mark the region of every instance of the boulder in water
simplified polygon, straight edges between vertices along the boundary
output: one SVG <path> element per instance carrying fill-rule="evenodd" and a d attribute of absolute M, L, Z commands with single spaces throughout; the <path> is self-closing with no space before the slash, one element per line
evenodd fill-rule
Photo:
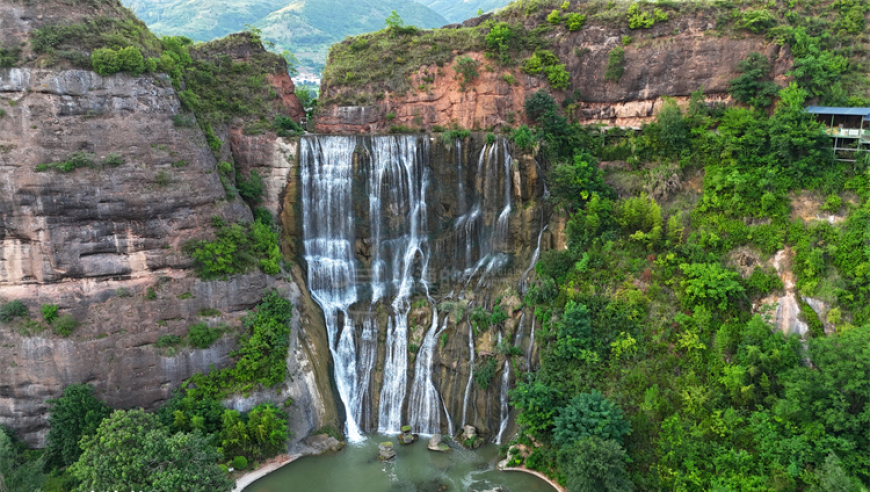
<path fill-rule="evenodd" d="M 309 437 L 302 442 L 308 447 L 308 454 L 317 455 L 329 452 L 337 452 L 344 448 L 345 443 L 327 434 L 320 434 Z"/>
<path fill-rule="evenodd" d="M 397 456 L 393 448 L 393 442 L 383 442 L 379 444 L 379 448 L 378 459 L 382 461 L 387 461 L 391 460 Z"/>
<path fill-rule="evenodd" d="M 450 450 L 449 446 L 443 443 L 441 434 L 437 433 L 431 437 L 427 446 L 427 449 L 438 452 L 449 452 Z"/>
<path fill-rule="evenodd" d="M 460 436 L 460 441 L 465 448 L 470 449 L 476 449 L 483 444 L 483 439 L 478 436 L 477 432 L 475 427 L 468 425 L 463 427 L 463 432 Z"/>
<path fill-rule="evenodd" d="M 411 426 L 406 425 L 402 427 L 402 434 L 398 436 L 398 439 L 401 444 L 406 445 L 411 444 L 417 440 L 417 435 L 411 433 Z"/>

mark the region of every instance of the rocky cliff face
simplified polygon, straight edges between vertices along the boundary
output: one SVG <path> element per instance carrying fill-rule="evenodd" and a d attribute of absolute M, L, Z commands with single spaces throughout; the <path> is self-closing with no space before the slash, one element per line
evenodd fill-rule
<path fill-rule="evenodd" d="M 667 96 L 686 104 L 691 93 L 702 87 L 708 102 L 731 104 L 732 100 L 727 93 L 728 81 L 738 76 L 735 66 L 751 52 L 759 52 L 776 63 L 771 77 L 782 83 L 792 61 L 789 49 L 768 41 L 762 36 L 743 33 L 738 37 L 719 37 L 714 29 L 715 19 L 703 14 L 657 24 L 649 30 L 621 28 L 588 22 L 580 31 L 571 32 L 560 27 L 550 31 L 545 38 L 570 75 L 568 90 L 551 89 L 546 77 L 525 75 L 518 67 L 502 67 L 493 59 L 485 57 L 483 50 L 455 54 L 469 57 L 479 62 L 478 75 L 462 91 L 454 60 L 440 66 L 435 64 L 414 67 L 407 82 L 411 90 L 394 91 L 387 80 L 358 86 L 338 80 L 327 80 L 320 100 L 328 102 L 317 114 L 318 131 L 333 133 L 382 132 L 395 125 L 430 130 L 437 126 L 481 129 L 515 126 L 524 121 L 523 101 L 536 91 L 546 88 L 560 102 L 570 97 L 575 105 L 565 110 L 573 119 L 583 124 L 602 123 L 606 125 L 637 127 L 652 120 Z M 617 83 L 604 79 L 610 50 L 622 45 L 623 36 L 630 36 L 633 40 L 625 48 L 624 74 Z M 341 101 L 365 100 L 367 94 L 379 94 L 380 100 L 362 105 L 349 105 Z M 512 84 L 505 80 L 506 73 L 516 81 Z"/>
<path fill-rule="evenodd" d="M 0 302 L 19 299 L 28 307 L 31 319 L 0 324 L 0 424 L 9 426 L 32 445 L 42 445 L 46 430 L 46 399 L 59 397 L 66 384 L 83 383 L 93 384 L 99 397 L 115 408 L 157 408 L 185 379 L 198 372 L 227 366 L 234 343 L 233 329 L 207 350 L 160 348 L 154 345 L 162 335 L 186 335 L 189 325 L 204 321 L 211 325 L 238 326 L 241 315 L 260 301 L 265 289 L 275 287 L 295 303 L 287 385 L 279 389 L 279 399 L 292 398 L 299 405 L 289 408 L 295 439 L 303 439 L 314 429 L 337 420 L 327 372 L 328 356 L 317 309 L 308 298 L 299 272 L 285 279 L 254 273 L 205 282 L 193 277 L 190 259 L 179 251 L 187 240 L 212 237 L 211 217 L 219 215 L 231 223 L 253 219 L 250 210 L 240 199 L 228 200 L 217 170 L 217 163 L 199 127 L 174 123 L 173 117 L 181 113 L 181 103 L 167 76 L 157 75 L 102 77 L 89 70 L 37 67 L 28 45 L 24 43 L 20 67 L 0 70 L 0 93 L 5 111 L 0 119 Z M 48 2 L 22 5 L 0 3 L 4 44 L 25 42 L 30 30 L 46 23 L 76 20 L 82 15 L 114 15 L 116 8 L 110 1 L 101 9 L 76 11 Z M 52 303 L 81 323 L 68 338 L 54 334 L 41 323 L 40 306 Z M 298 104 L 290 78 L 277 73 L 273 81 L 290 115 Z M 272 156 L 260 155 L 230 143 L 228 150 L 246 165 L 263 166 L 272 162 Z M 67 172 L 36 169 L 43 164 L 76 160 L 76 156 L 89 158 L 94 164 Z M 266 198 L 278 204 L 271 190 Z"/>
<path fill-rule="evenodd" d="M 533 315 L 523 311 L 521 299 L 531 267 L 540 253 L 564 243 L 558 219 L 553 222 L 540 169 L 532 155 L 521 154 L 503 139 L 488 139 L 485 133 L 474 133 L 468 138 L 448 141 L 430 136 L 360 137 L 308 136 L 301 141 L 299 170 L 289 172 L 282 216 L 288 240 L 294 239 L 313 291 L 325 309 L 339 384 L 349 418 L 363 432 L 391 432 L 408 423 L 417 432 L 443 432 L 453 435 L 460 425 L 475 425 L 487 439 L 496 439 L 505 417 L 501 409 L 508 395 L 502 381 L 512 384 L 517 374 L 504 375 L 508 355 L 496 349 L 499 339 L 504 347 L 518 346 L 522 355 L 513 361 L 524 369 L 535 365 Z M 472 328 L 472 310 L 492 311 L 498 301 L 508 317 L 489 327 Z M 269 150 L 251 139 L 249 146 Z M 490 376 L 472 378 L 474 370 Z M 423 390 L 431 382 L 435 394 Z"/>

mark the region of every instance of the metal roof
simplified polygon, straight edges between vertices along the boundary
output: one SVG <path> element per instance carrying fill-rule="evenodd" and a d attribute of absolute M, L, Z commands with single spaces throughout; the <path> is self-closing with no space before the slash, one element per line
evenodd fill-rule
<path fill-rule="evenodd" d="M 806 112 L 814 114 L 831 115 L 856 116 L 864 116 L 865 118 L 870 117 L 870 108 L 858 108 L 832 107 L 810 106 L 804 109 Z"/>

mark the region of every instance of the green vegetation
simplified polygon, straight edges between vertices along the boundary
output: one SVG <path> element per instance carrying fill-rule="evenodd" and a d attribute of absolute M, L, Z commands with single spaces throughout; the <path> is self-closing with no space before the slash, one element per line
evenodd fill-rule
<path fill-rule="evenodd" d="M 486 390 L 493 378 L 497 370 L 497 359 L 493 357 L 489 357 L 482 360 L 474 369 L 474 378 L 475 382 L 481 389 Z"/>
<path fill-rule="evenodd" d="M 484 33 L 476 28 L 461 28 L 418 32 L 414 34 L 392 36 L 386 30 L 365 35 L 333 45 L 330 51 L 329 62 L 324 71 L 322 91 L 331 86 L 343 86 L 362 87 L 374 82 L 378 85 L 372 88 L 372 92 L 357 93 L 354 99 L 320 100 L 319 105 L 334 103 L 363 104 L 376 101 L 376 92 L 386 87 L 397 92 L 413 90 L 408 81 L 410 75 L 424 65 L 442 67 L 456 60 L 457 56 L 454 52 L 462 53 L 479 50 L 484 40 Z M 345 97 L 338 94 L 337 98 Z"/>
<path fill-rule="evenodd" d="M 624 74 L 625 69 L 624 66 L 624 48 L 617 46 L 610 51 L 606 70 L 604 78 L 609 81 L 618 82 Z"/>
<path fill-rule="evenodd" d="M 62 468 L 77 462 L 83 451 L 79 444 L 83 437 L 94 435 L 103 419 L 109 416 L 111 411 L 107 406 L 93 395 L 93 387 L 86 384 L 67 386 L 64 390 L 63 396 L 56 400 L 48 400 L 49 422 L 50 430 L 46 437 L 45 463 L 47 468 Z"/>
<path fill-rule="evenodd" d="M 47 163 L 36 165 L 35 172 L 46 172 L 51 170 L 63 173 L 68 173 L 80 168 L 88 168 L 101 169 L 111 167 L 117 167 L 124 164 L 123 158 L 117 154 L 108 154 L 105 158 L 98 162 L 95 154 L 89 153 L 82 151 L 78 151 L 69 155 L 65 161 Z"/>
<path fill-rule="evenodd" d="M 59 307 L 55 304 L 46 304 L 41 307 L 41 312 L 46 323 L 51 324 L 58 319 L 58 313 Z"/>
<path fill-rule="evenodd" d="M 222 336 L 222 330 L 218 328 L 210 328 L 207 323 L 201 322 L 193 325 L 189 328 L 188 339 L 191 346 L 196 348 L 203 349 L 209 348 L 210 346 Z"/>
<path fill-rule="evenodd" d="M 648 29 L 653 27 L 656 22 L 666 22 L 668 19 L 668 14 L 659 8 L 654 8 L 651 13 L 649 10 L 642 10 L 640 4 L 636 3 L 632 3 L 628 9 L 627 15 L 629 28 L 634 29 L 641 28 Z"/>
<path fill-rule="evenodd" d="M 5 492 L 28 492 L 38 489 L 43 486 L 47 477 L 43 472 L 44 458 L 40 456 L 35 456 L 35 452 L 28 450 L 25 444 L 18 441 L 11 431 L 0 425 L 0 487 Z"/>
<path fill-rule="evenodd" d="M 73 333 L 79 326 L 79 321 L 69 314 L 64 314 L 55 320 L 52 325 L 54 332 L 60 336 L 67 337 Z"/>
<path fill-rule="evenodd" d="M 220 216 L 215 216 L 212 221 L 216 237 L 214 241 L 193 240 L 184 245 L 183 251 L 194 259 L 194 266 L 199 276 L 205 279 L 212 279 L 245 272 L 257 267 L 266 273 L 272 275 L 279 273 L 282 256 L 279 249 L 277 235 L 268 224 L 258 220 L 251 224 L 227 224 Z"/>
<path fill-rule="evenodd" d="M 82 9 L 82 13 L 90 13 L 77 23 L 59 24 L 47 24 L 32 31 L 30 41 L 33 51 L 41 56 L 40 63 L 44 66 L 52 65 L 61 60 L 80 68 L 95 69 L 93 61 L 101 63 L 110 62 L 114 66 L 120 62 L 118 52 L 122 52 L 125 66 L 133 60 L 143 57 L 158 56 L 160 51 L 160 40 L 148 30 L 144 23 L 138 20 L 129 9 L 122 6 L 119 2 L 112 0 L 104 3 L 97 9 L 88 7 Z M 115 55 L 102 51 L 94 61 L 91 53 L 101 50 L 111 50 Z M 104 64 L 101 68 L 109 67 Z"/>
<path fill-rule="evenodd" d="M 857 72 L 846 72 L 829 50 L 805 51 L 815 60 L 789 87 L 778 89 L 766 78 L 769 61 L 756 54 L 740 65 L 743 74 L 730 84 L 734 94 L 753 108 L 707 106 L 697 91 L 685 110 L 667 100 L 654 121 L 635 133 L 575 125 L 548 94 L 539 91 L 526 101 L 525 111 L 533 125 L 513 132 L 516 145 L 537 150 L 550 163 L 547 179 L 555 205 L 568 214 L 568 250 L 545 252 L 536 267 L 537 278 L 524 297 L 539 323 L 540 367 L 520 379 L 510 398 L 518 410 L 519 444 L 538 443 L 529 456 L 509 458 L 566 484 L 569 490 L 832 490 L 861 490 L 857 484 L 868 480 L 869 441 L 865 430 L 870 420 L 870 345 L 870 286 L 868 282 L 867 225 L 870 221 L 870 170 L 865 162 L 836 162 L 820 125 L 802 109 L 817 88 L 821 98 L 858 98 Z M 800 295 L 824 301 L 822 315 L 802 301 L 800 318 L 811 328 L 805 340 L 774 330 L 760 301 L 771 294 L 783 295 L 783 281 L 773 268 L 773 255 L 787 247 L 795 254 L 789 265 Z M 791 209 L 797 195 L 817 197 L 820 208 L 846 218 L 839 222 L 799 218 Z M 627 161 L 627 168 L 601 170 L 599 161 Z M 689 175 L 704 182 L 699 188 L 685 188 Z M 470 318 L 481 327 L 488 318 L 475 310 Z M 819 47 L 834 46 L 819 36 Z"/>
<path fill-rule="evenodd" d="M 140 75 L 146 71 L 152 71 L 156 69 L 156 61 L 153 59 L 149 59 L 147 65 L 139 49 L 133 46 L 129 46 L 116 51 L 110 48 L 102 48 L 94 50 L 91 56 L 91 60 L 94 71 L 103 76 L 111 75 L 120 72 L 126 72 L 136 76 Z"/>
<path fill-rule="evenodd" d="M 220 398 L 230 393 L 251 391 L 256 385 L 269 386 L 282 382 L 285 376 L 286 368 L 285 358 L 289 344 L 288 337 L 290 330 L 287 324 L 291 317 L 292 305 L 275 291 L 269 291 L 256 311 L 247 315 L 243 320 L 243 330 L 238 339 L 238 349 L 232 354 L 236 361 L 235 366 L 211 372 L 207 375 L 195 374 L 183 387 L 187 389 L 187 395 L 197 399 L 212 398 Z M 191 383 L 196 387 L 190 388 Z"/>
<path fill-rule="evenodd" d="M 753 52 L 744 60 L 736 66 L 742 75 L 730 81 L 729 93 L 737 100 L 757 108 L 767 108 L 773 103 L 773 99 L 778 93 L 779 87 L 768 78 L 771 71 L 771 65 L 763 55 Z"/>
<path fill-rule="evenodd" d="M 117 410 L 101 422 L 94 435 L 84 436 L 81 442 L 83 452 L 79 460 L 70 468 L 71 472 L 80 482 L 75 491 L 143 489 L 169 492 L 181 489 L 195 491 L 232 491 L 233 483 L 215 462 L 222 456 L 200 432 L 173 433 L 159 421 L 155 415 L 146 413 L 141 410 Z"/>
<path fill-rule="evenodd" d="M 183 341 L 181 337 L 174 335 L 168 335 L 161 335 L 156 342 L 155 346 L 159 348 L 166 348 L 179 346 Z"/>
<path fill-rule="evenodd" d="M 0 305 L 0 322 L 9 323 L 19 317 L 25 318 L 29 316 L 27 307 L 19 300 L 13 300 Z"/>
<path fill-rule="evenodd" d="M 473 80 L 479 76 L 478 69 L 479 63 L 475 60 L 466 56 L 461 56 L 456 59 L 456 63 L 453 69 L 456 71 L 457 77 L 460 82 L 460 90 L 464 92 L 468 84 L 470 84 Z"/>
<path fill-rule="evenodd" d="M 286 441 L 289 435 L 286 419 L 274 406 L 265 404 L 256 406 L 243 420 L 241 413 L 231 410 L 225 410 L 222 417 L 222 429 L 220 435 L 221 448 L 227 455 L 237 455 L 245 460 L 245 466 L 248 457 L 258 460 L 276 455 L 286 449 Z"/>
<path fill-rule="evenodd" d="M 384 29 L 384 21 L 394 9 L 404 25 L 425 28 L 441 27 L 449 22 L 431 9 L 412 0 L 376 0 L 363 3 L 349 3 L 336 0 L 299 1 L 288 7 L 284 4 L 243 1 L 209 0 L 194 5 L 178 0 L 160 2 L 152 0 L 133 0 L 129 3 L 153 31 L 162 35 L 183 35 L 198 41 L 209 41 L 245 30 L 247 26 L 255 26 L 262 38 L 275 42 L 270 48 L 277 53 L 287 50 L 300 55 L 299 68 L 310 73 L 319 73 L 323 68 L 329 46 L 349 37 Z M 334 12 L 341 12 L 342 16 L 336 16 Z"/>

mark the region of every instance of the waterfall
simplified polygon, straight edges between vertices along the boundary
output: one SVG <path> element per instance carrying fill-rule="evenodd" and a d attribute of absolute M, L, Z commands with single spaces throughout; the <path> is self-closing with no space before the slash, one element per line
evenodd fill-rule
<path fill-rule="evenodd" d="M 510 355 L 506 355 L 505 362 L 503 368 L 502 378 L 500 392 L 500 425 L 499 430 L 496 436 L 495 443 L 499 445 L 502 443 L 502 437 L 507 428 L 509 415 L 508 396 L 510 373 Z M 497 346 L 500 346 L 502 341 L 502 335 L 499 331 Z"/>
<path fill-rule="evenodd" d="M 527 281 L 529 273 L 534 269 L 540 256 L 541 243 L 543 234 L 547 229 L 549 225 L 544 225 L 538 236 L 536 249 L 534 250 L 529 267 L 523 272 L 518 285 L 518 290 L 521 295 L 525 294 L 528 288 L 528 284 Z"/>
<path fill-rule="evenodd" d="M 410 424 L 415 433 L 430 435 L 440 431 L 440 411 L 438 407 L 439 394 L 432 381 L 432 368 L 434 351 L 439 336 L 447 327 L 447 317 L 439 328 L 439 322 L 436 303 L 430 299 L 433 311 L 432 324 L 418 352 L 415 364 L 415 371 L 411 394 L 409 401 L 409 408 Z"/>
<path fill-rule="evenodd" d="M 447 435 L 452 437 L 456 431 L 453 421 L 451 417 L 445 401 L 442 395 L 441 401 L 443 408 L 447 421 Z"/>
<path fill-rule="evenodd" d="M 504 207 L 498 217 L 495 231 L 494 244 L 504 248 L 508 247 L 507 246 L 509 218 L 511 209 L 511 167 L 513 159 L 509 152 L 506 140 L 502 140 L 504 156 Z"/>
<path fill-rule="evenodd" d="M 388 324 L 384 370 L 384 381 L 380 396 L 378 432 L 391 434 L 398 433 L 402 425 L 402 407 L 406 398 L 408 357 L 408 327 L 407 316 L 410 310 L 409 299 L 417 282 L 425 278 L 428 261 L 428 249 L 426 245 L 426 189 L 428 177 L 424 175 L 428 169 L 424 168 L 422 155 L 428 155 L 428 148 L 418 152 L 418 139 L 414 137 L 395 138 L 391 137 L 380 137 L 372 139 L 372 168 L 369 174 L 370 221 L 372 225 L 372 238 L 376 251 L 373 263 L 379 266 L 374 272 L 373 284 L 377 286 L 373 295 L 373 304 L 389 289 L 395 296 L 391 303 L 392 311 Z M 383 230 L 391 222 L 404 219 L 396 236 L 388 239 L 382 237 Z M 414 278 L 415 263 L 422 267 L 421 278 Z M 389 272 L 389 278 L 379 276 Z M 428 140 L 422 139 L 424 146 L 428 144 Z"/>
<path fill-rule="evenodd" d="M 481 274 L 478 284 L 508 263 L 509 221 L 513 203 L 512 157 L 505 139 L 483 145 L 477 158 L 477 173 L 473 187 L 464 172 L 474 172 L 474 163 L 464 163 L 463 141 L 454 141 L 458 181 L 447 196 L 433 179 L 428 137 L 409 135 L 374 137 L 302 137 L 300 145 L 300 162 L 302 242 L 309 291 L 324 313 L 336 387 L 346 414 L 346 433 L 350 441 L 361 441 L 365 432 L 398 433 L 403 424 L 410 424 L 418 434 L 436 434 L 445 418 L 451 434 L 456 429 L 446 403 L 433 382 L 433 367 L 439 337 L 449 325 L 447 316 L 437 310 L 437 294 L 430 294 L 430 287 L 447 277 L 429 277 L 430 255 L 442 272 L 451 269 L 450 283 L 461 299 L 473 278 Z M 410 332 L 408 319 L 413 295 L 424 295 L 432 307 L 432 316 L 415 359 L 413 379 L 408 377 Z M 462 405 L 462 426 L 472 420 L 475 346 L 468 305 L 466 313 L 470 368 Z M 427 194 L 434 192 L 433 204 L 453 203 L 445 217 L 440 206 L 430 217 L 427 207 Z M 506 366 L 502 386 L 509 384 L 510 366 Z M 375 366 L 383 377 L 383 381 L 375 380 Z M 446 230 L 444 244 L 435 236 Z M 502 403 L 502 416 L 505 420 L 506 393 Z"/>
<path fill-rule="evenodd" d="M 347 309 L 357 301 L 356 272 L 353 251 L 354 238 L 352 204 L 352 156 L 357 140 L 346 136 L 327 139 L 303 139 L 301 158 L 302 204 L 306 212 L 303 219 L 303 231 L 304 257 L 309 267 L 308 286 L 313 297 L 324 312 L 330 351 L 334 360 L 336 385 L 347 415 L 346 433 L 351 441 L 362 440 L 362 435 L 358 422 L 360 416 L 361 394 L 357 385 L 356 352 L 354 345 L 354 328 Z"/>
<path fill-rule="evenodd" d="M 468 405 L 472 388 L 474 372 L 475 357 L 474 342 L 473 334 L 474 330 L 469 318 L 468 313 L 471 309 L 471 305 L 469 304 L 466 314 L 466 323 L 468 327 L 469 335 L 469 377 L 466 386 L 463 402 L 462 419 L 461 421 L 463 426 L 468 424 L 467 415 Z"/>

